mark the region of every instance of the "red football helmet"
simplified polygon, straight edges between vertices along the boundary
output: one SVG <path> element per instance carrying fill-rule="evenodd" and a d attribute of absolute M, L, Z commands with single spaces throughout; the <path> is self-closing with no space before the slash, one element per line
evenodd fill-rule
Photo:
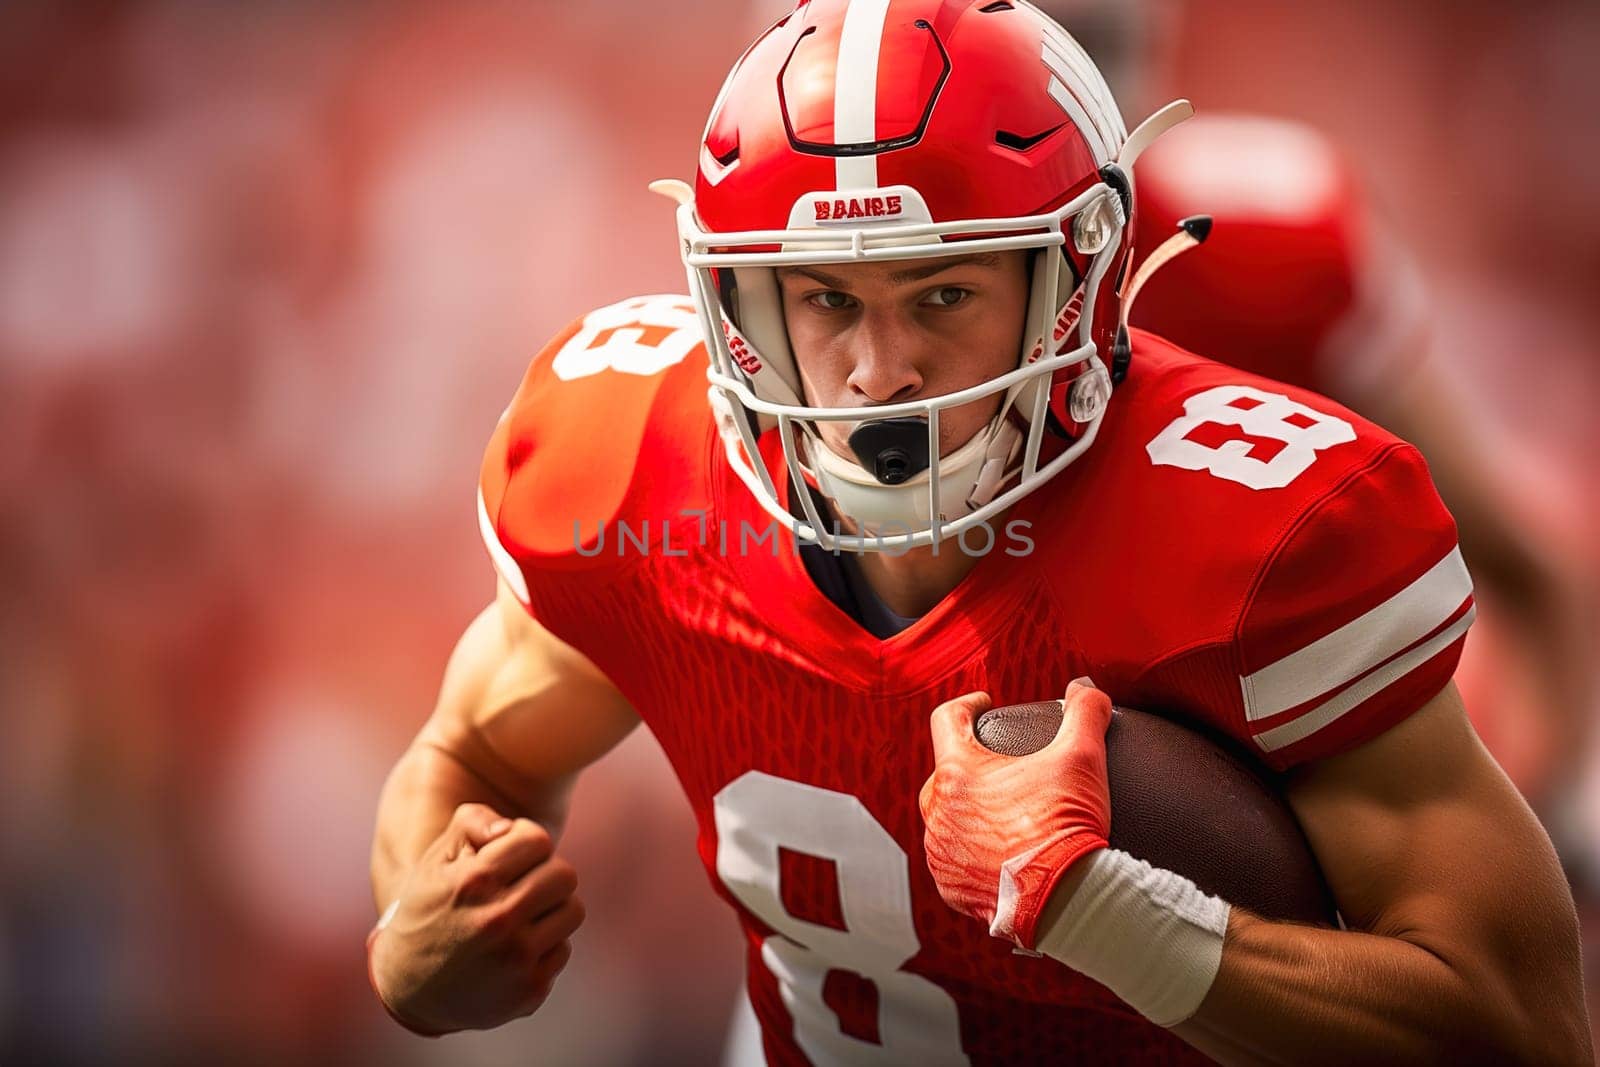
<path fill-rule="evenodd" d="M 810 0 L 768 29 L 737 62 L 714 104 L 700 148 L 696 188 L 678 187 L 681 248 L 711 355 L 711 391 L 729 461 L 768 512 L 825 547 L 863 551 L 928 545 L 992 517 L 1062 469 L 1092 443 L 1112 390 L 1113 370 L 1126 351 L 1118 291 L 1130 252 L 1133 159 L 1151 137 L 1188 114 L 1187 103 L 1171 104 L 1131 137 L 1095 64 L 1064 30 L 1027 3 L 993 0 Z M 911 258 L 1035 248 L 1028 325 L 1015 370 L 958 392 L 869 410 L 806 407 L 785 324 L 774 267 Z M 786 511 L 758 450 L 756 434 L 776 428 L 792 480 L 818 490 L 865 535 L 831 533 L 806 491 L 797 494 L 804 522 Z M 822 420 L 881 426 L 900 459 L 868 468 L 827 449 L 815 431 Z M 943 456 L 938 449 L 939 411 L 1000 394 L 999 414 L 971 440 Z M 1046 426 L 1065 444 L 1041 466 Z"/>

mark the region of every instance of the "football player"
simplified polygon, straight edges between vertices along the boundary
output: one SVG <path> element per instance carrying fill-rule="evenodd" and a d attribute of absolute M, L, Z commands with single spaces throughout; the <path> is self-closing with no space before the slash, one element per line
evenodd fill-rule
<path fill-rule="evenodd" d="M 574 777 L 643 721 L 659 739 L 697 815 L 701 860 L 747 934 L 749 993 L 770 1062 L 1159 1062 L 1486 1058 L 1581 1062 L 1589 1056 L 1572 904 L 1543 831 L 1472 734 L 1450 680 L 1474 606 L 1453 528 L 1414 449 L 1325 399 L 1196 357 L 1125 323 L 1145 268 L 1130 264 L 1133 170 L 1145 145 L 1187 111 L 1180 102 L 1128 133 L 1103 79 L 1073 39 L 1030 6 L 1010 0 L 813 0 L 767 31 L 738 61 L 712 109 L 693 189 L 671 182 L 690 294 L 632 299 L 581 317 L 537 355 L 491 441 L 481 470 L 479 520 L 500 577 L 497 599 L 469 626 L 448 666 L 437 709 L 392 774 L 380 802 L 372 875 L 382 917 L 367 942 L 372 985 L 396 1019 L 423 1034 L 497 1025 L 543 1004 L 583 917 L 574 871 L 555 851 Z M 1111 697 L 1224 731 L 1279 772 L 1351 930 L 1305 928 L 1263 921 L 1108 846 L 1103 733 Z M 971 719 L 985 703 L 1041 699 L 1071 687 L 1061 737 L 1033 757 L 1002 761 L 971 741 Z M 1154 265 L 1205 233 L 1197 222 L 1149 260 Z"/>

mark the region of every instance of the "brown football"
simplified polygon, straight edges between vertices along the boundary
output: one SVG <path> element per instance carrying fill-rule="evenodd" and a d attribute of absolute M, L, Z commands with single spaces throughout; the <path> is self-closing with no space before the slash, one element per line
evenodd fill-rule
<path fill-rule="evenodd" d="M 1335 905 L 1315 859 L 1290 807 L 1262 768 L 1226 740 L 1151 713 L 1117 707 L 1106 736 L 1112 819 L 1109 844 L 1153 865 L 1184 874 L 1204 890 L 1270 919 L 1337 926 Z M 1023 755 L 1039 750 L 1055 736 L 1063 714 L 1060 700 L 997 707 L 980 715 L 975 724 L 976 737 L 988 748 L 1006 755 Z"/>

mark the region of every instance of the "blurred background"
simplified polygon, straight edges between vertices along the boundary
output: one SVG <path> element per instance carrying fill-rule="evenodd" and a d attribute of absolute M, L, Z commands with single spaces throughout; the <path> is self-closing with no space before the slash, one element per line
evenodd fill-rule
<path fill-rule="evenodd" d="M 429 1064 L 713 1062 L 741 976 L 738 933 L 695 858 L 691 817 L 654 742 L 641 731 L 582 780 L 564 849 L 578 866 L 591 913 L 570 966 L 541 1014 L 493 1033 L 421 1041 L 392 1026 L 367 990 L 362 945 L 374 916 L 366 874 L 372 820 L 381 780 L 428 712 L 453 640 L 493 593 L 473 511 L 480 451 L 534 351 L 572 317 L 626 296 L 681 289 L 669 204 L 644 191 L 654 177 L 692 177 L 696 139 L 725 70 L 782 3 L 688 0 L 675 3 L 81 2 L 0 5 L 0 1062 L 184 1061 Z M 1577 620 L 1595 588 L 1600 384 L 1600 128 L 1593 109 L 1593 57 L 1600 53 L 1600 4 L 1577 0 L 1510 5 L 1469 0 L 1170 0 L 1109 31 L 1142 52 L 1124 101 L 1187 94 L 1201 111 L 1240 111 L 1300 120 L 1336 144 L 1422 279 L 1430 356 L 1496 517 L 1523 534 Z M 1464 667 L 1489 695 L 1479 728 L 1553 827 L 1588 912 L 1587 862 L 1600 822 L 1591 699 L 1575 697 L 1564 726 L 1520 709 L 1515 609 L 1498 613 L 1489 595 Z M 1581 620 L 1564 636 L 1589 674 L 1595 650 Z"/>

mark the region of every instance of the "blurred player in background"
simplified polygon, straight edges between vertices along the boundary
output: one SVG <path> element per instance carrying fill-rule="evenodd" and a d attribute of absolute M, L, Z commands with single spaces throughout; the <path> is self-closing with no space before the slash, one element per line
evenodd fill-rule
<path fill-rule="evenodd" d="M 573 868 L 554 853 L 574 776 L 644 720 L 662 743 L 696 811 L 703 862 L 746 930 L 752 1002 L 773 1061 L 965 1062 L 1111 1055 L 1150 1062 L 1267 1059 L 1492 1056 L 1578 1062 L 1588 1054 L 1572 909 L 1542 830 L 1472 736 L 1450 680 L 1474 606 L 1453 528 L 1414 449 L 1322 397 L 1197 358 L 1126 324 L 1134 164 L 1183 108 L 1166 108 L 1129 134 L 1099 74 L 1072 39 L 1024 3 L 815 2 L 751 47 L 712 108 L 693 189 L 671 182 L 692 296 L 631 299 L 583 317 L 538 355 L 484 455 L 479 517 L 501 590 L 456 647 L 436 712 L 391 776 L 380 805 L 372 878 L 383 917 L 368 941 L 372 985 L 397 1019 L 422 1033 L 494 1026 L 543 1004 L 583 919 Z M 1265 923 L 1108 847 L 1103 750 L 1110 694 L 1223 730 L 1280 772 L 1352 930 Z M 1033 699 L 1091 671 L 1100 685 L 1073 684 L 1059 742 L 992 778 L 975 765 L 970 721 L 992 692 Z M 934 704 L 935 776 L 922 722 Z"/>

